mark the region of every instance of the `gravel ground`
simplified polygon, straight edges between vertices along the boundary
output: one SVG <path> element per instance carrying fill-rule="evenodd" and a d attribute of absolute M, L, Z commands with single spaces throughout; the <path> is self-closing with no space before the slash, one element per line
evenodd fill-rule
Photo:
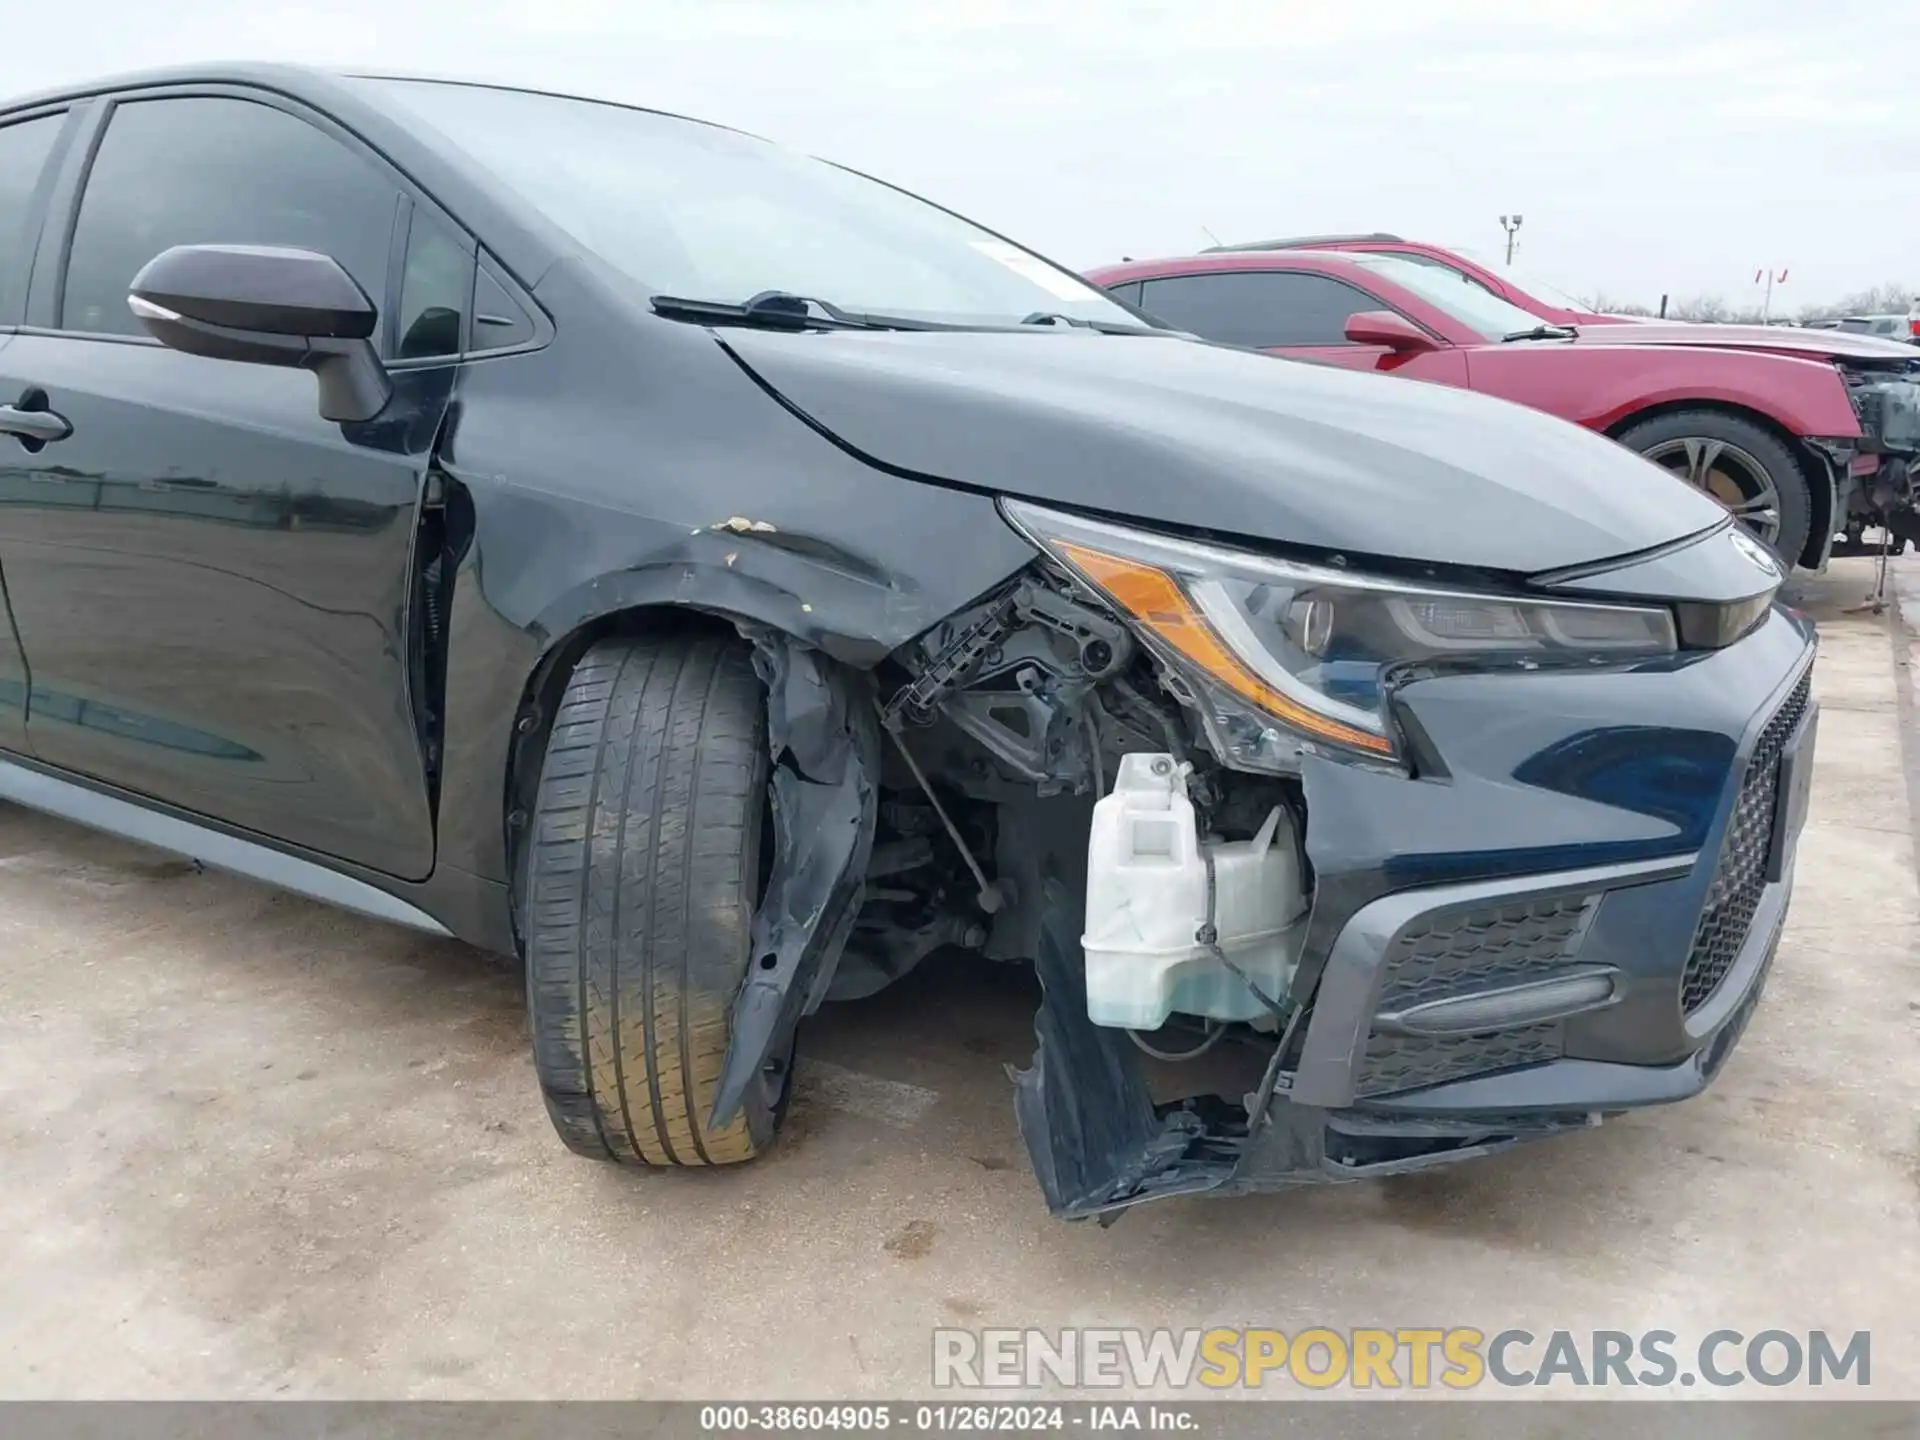
<path fill-rule="evenodd" d="M 1816 788 L 1792 916 L 1766 1002 L 1717 1087 L 1696 1101 L 1439 1174 L 1224 1202 L 1172 1201 L 1128 1216 L 1110 1231 L 1050 1221 L 1026 1170 L 1001 1066 L 1030 1052 L 1030 984 L 1011 968 L 933 969 L 870 1001 L 829 1010 L 814 1022 L 789 1133 L 766 1161 L 718 1174 L 626 1174 L 569 1157 L 551 1134 L 532 1082 L 517 975 L 464 947 L 358 919 L 13 808 L 0 816 L 0 1396 L 651 1397 L 920 1395 L 930 1388 L 930 1329 L 940 1325 L 1476 1325 L 1484 1329 L 1871 1329 L 1874 1395 L 1920 1397 L 1920 1047 L 1920 917 L 1901 744 L 1908 641 L 1895 616 L 1844 615 L 1871 582 L 1865 561 L 1799 587 L 1825 630 Z"/>

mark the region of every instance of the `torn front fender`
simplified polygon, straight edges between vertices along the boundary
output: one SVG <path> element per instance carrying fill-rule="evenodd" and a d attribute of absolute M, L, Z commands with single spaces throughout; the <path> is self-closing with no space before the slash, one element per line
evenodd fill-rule
<path fill-rule="evenodd" d="M 774 854 L 752 925 L 752 965 L 734 1005 L 731 1039 L 708 1125 L 718 1129 L 731 1119 L 749 1088 L 769 1063 L 785 1061 L 798 1020 L 821 1003 L 860 906 L 876 822 L 881 754 L 870 676 L 852 671 L 791 636 L 763 626 L 738 626 L 754 647 L 754 666 L 767 691 Z"/>

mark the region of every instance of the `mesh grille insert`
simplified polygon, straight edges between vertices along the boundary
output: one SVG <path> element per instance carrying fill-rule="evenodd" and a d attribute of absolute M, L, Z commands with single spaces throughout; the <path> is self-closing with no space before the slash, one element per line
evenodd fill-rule
<path fill-rule="evenodd" d="M 1691 1014 L 1710 999 L 1739 957 L 1764 890 L 1767 858 L 1772 843 L 1783 748 L 1809 707 L 1811 675 L 1804 676 L 1762 732 L 1745 772 L 1683 974 L 1681 994 L 1682 1013 Z"/>

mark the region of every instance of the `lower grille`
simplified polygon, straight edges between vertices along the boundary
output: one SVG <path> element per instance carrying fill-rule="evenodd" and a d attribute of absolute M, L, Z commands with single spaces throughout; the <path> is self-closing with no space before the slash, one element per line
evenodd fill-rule
<path fill-rule="evenodd" d="M 1397 935 L 1389 947 L 1379 1009 L 1385 1013 L 1550 974 L 1574 958 L 1599 895 L 1574 893 L 1426 916 Z M 1410 1036 L 1376 1032 L 1369 1037 L 1357 1086 L 1359 1096 L 1382 1095 L 1558 1058 L 1563 1050 L 1560 1024 L 1544 1023 L 1493 1032 L 1438 1036 Z"/>
<path fill-rule="evenodd" d="M 1570 959 L 1598 896 L 1576 894 L 1496 905 L 1424 917 L 1396 936 L 1389 950 L 1380 1008 L 1390 1011 L 1520 978 L 1531 978 Z"/>
<path fill-rule="evenodd" d="M 1560 1023 L 1551 1021 L 1497 1032 L 1456 1036 L 1406 1036 L 1375 1033 L 1369 1039 L 1356 1094 L 1363 1096 L 1388 1094 L 1560 1058 L 1564 1044 Z"/>
<path fill-rule="evenodd" d="M 1741 953 L 1764 889 L 1767 858 L 1772 843 L 1783 748 L 1809 707 L 1811 674 L 1804 676 L 1764 729 L 1745 771 L 1684 971 L 1681 992 L 1682 1014 L 1692 1014 L 1711 998 Z"/>

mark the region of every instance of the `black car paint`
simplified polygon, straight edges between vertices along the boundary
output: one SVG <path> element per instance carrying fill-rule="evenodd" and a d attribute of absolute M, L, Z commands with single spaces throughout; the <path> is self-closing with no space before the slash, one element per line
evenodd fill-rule
<path fill-rule="evenodd" d="M 1161 525 L 1201 529 L 1292 548 L 1514 574 L 1561 568 L 1661 545 L 1720 523 L 1726 511 L 1697 492 L 1686 494 L 1621 446 L 1519 406 L 1447 387 L 1425 387 L 1405 403 L 1387 388 L 1390 378 L 1289 362 L 1279 375 L 1253 365 L 1247 352 L 1163 335 L 1114 338 L 1061 329 L 1043 335 L 875 333 L 804 335 L 730 333 L 726 342 L 776 394 L 851 450 L 902 472 Z"/>
<path fill-rule="evenodd" d="M 1749 1019 L 1766 980 L 1791 892 L 1792 864 L 1767 888 L 1739 962 L 1711 1002 L 1684 1016 L 1675 993 L 1732 813 L 1738 775 L 1764 726 L 1813 661 L 1813 625 L 1778 610 L 1752 635 L 1727 650 L 1609 672 L 1440 677 L 1407 685 L 1397 697 L 1450 765 L 1445 783 L 1419 783 L 1362 767 L 1311 759 L 1304 772 L 1316 889 L 1302 965 L 1290 998 L 1306 1034 L 1288 1088 L 1242 1114 L 1206 1098 L 1154 1105 L 1136 1054 L 1117 1033 L 1088 1023 L 1075 937 L 1056 922 L 1044 931 L 1035 958 L 1045 990 L 1034 1065 L 1017 1076 L 1016 1105 L 1044 1195 L 1056 1215 L 1109 1219 L 1125 1206 L 1181 1194 L 1229 1194 L 1402 1173 L 1483 1154 L 1594 1122 L 1601 1114 L 1689 1098 L 1709 1083 Z M 1609 1003 L 1567 1017 L 1557 1059 L 1376 1097 L 1354 1091 L 1394 924 L 1377 916 L 1479 891 L 1495 905 L 1536 887 L 1604 892 L 1576 951 L 1580 967 L 1612 978 Z"/>
<path fill-rule="evenodd" d="M 449 372 L 403 372 L 391 413 L 404 422 L 342 427 L 319 420 L 309 374 L 199 359 L 151 344 L 20 334 L 0 355 L 0 388 L 40 387 L 73 426 L 73 435 L 30 456 L 15 452 L 0 471 L 0 549 L 14 621 L 33 667 L 28 736 L 38 759 L 412 881 L 432 873 L 434 848 L 423 757 L 408 704 L 403 627 L 422 469 L 447 396 Z"/>
<path fill-rule="evenodd" d="M 504 880 L 507 862 L 497 819 L 512 719 L 535 677 L 569 658 L 569 644 L 606 617 L 634 610 L 687 606 L 772 627 L 861 670 L 1033 560 L 1031 548 L 1001 522 L 990 498 L 918 486 L 903 496 L 901 481 L 862 464 L 800 425 L 755 384 L 707 330 L 643 316 L 630 287 L 584 260 L 559 263 L 534 294 L 564 320 L 534 363 L 476 363 L 464 373 L 442 464 L 473 495 L 476 523 L 466 585 L 456 584 L 448 702 L 448 800 L 465 822 L 441 827 L 459 862 Z M 486 658 L 474 662 L 461 653 L 467 627 L 485 633 Z"/>
<path fill-rule="evenodd" d="M 1058 326 L 995 334 L 773 334 L 689 325 L 651 314 L 643 289 L 585 254 L 453 150 L 371 103 L 358 87 L 306 71 L 244 68 L 150 76 L 65 98 L 73 127 L 33 219 L 41 237 L 25 309 L 0 344 L 0 385 L 41 390 L 75 434 L 40 451 L 0 437 L 0 564 L 19 638 L 0 636 L 0 685 L 31 670 L 30 718 L 0 707 L 0 743 L 17 759 L 374 885 L 476 945 L 513 952 L 513 837 L 555 685 L 598 629 L 616 618 L 700 612 L 811 646 L 856 674 L 1034 562 L 1034 552 L 996 513 L 1002 492 L 1265 544 L 1505 575 L 1594 569 L 1720 525 L 1717 507 L 1609 443 L 1533 412 L 1466 394 L 1273 361 L 1173 337 L 1110 337 Z M 78 339 L 53 330 L 62 251 L 89 148 L 117 91 L 243 94 L 324 116 L 482 247 L 538 332 L 515 351 L 395 370 L 395 403 L 368 426 L 324 427 L 308 375 L 200 361 L 136 339 Z M 1779 617 L 1728 651 L 1623 675 L 1436 677 L 1408 686 L 1399 699 L 1439 767 L 1416 780 L 1319 759 L 1308 766 L 1309 855 L 1322 878 L 1311 956 L 1323 961 L 1345 920 L 1370 898 L 1435 881 L 1637 856 L 1684 856 L 1710 840 L 1738 737 L 1809 641 Z M 452 571 L 443 673 L 413 659 L 430 496 Z M 1593 1020 L 1594 1048 L 1650 1065 L 1684 1047 L 1666 1027 L 1617 1035 Z M 1674 566 L 1647 562 L 1579 582 L 1598 592 L 1664 594 Z M 419 691 L 438 684 L 445 727 L 436 753 L 419 729 Z M 1668 931 L 1705 879 L 1696 874 L 1656 902 Z M 115 492 L 138 500 L 125 524 L 95 504 Z M 118 603 L 104 606 L 77 578 L 92 573 Z"/>
<path fill-rule="evenodd" d="M 1712 852 L 1732 806 L 1735 760 L 1809 657 L 1811 625 L 1778 612 L 1736 647 L 1610 670 L 1434 677 L 1405 685 L 1394 698 L 1445 765 L 1445 783 L 1411 783 L 1379 771 L 1314 759 L 1302 772 L 1312 824 L 1307 841 L 1318 888 L 1308 955 L 1323 960 L 1348 917 L 1371 900 L 1398 891 Z M 1670 977 L 1680 970 L 1711 867 L 1670 886 L 1642 888 L 1609 901 L 1589 937 L 1626 976 Z M 1693 1048 L 1667 996 L 1637 999 L 1630 985 L 1620 1006 L 1575 1024 L 1594 1027 L 1614 1054 L 1648 1065 L 1671 1061 Z M 1304 965 L 1295 998 L 1304 1000 L 1317 973 Z"/>
<path fill-rule="evenodd" d="M 515 949 L 508 893 L 511 759 L 540 738 L 515 726 L 599 620 L 636 609 L 685 607 L 773 626 L 863 668 L 1033 558 L 983 496 L 931 491 L 903 504 L 901 483 L 812 435 L 740 371 L 710 331 L 652 317 L 634 284 L 599 265 L 465 161 L 330 76 L 272 66 L 165 73 L 100 84 L 94 98 L 59 96 L 70 117 L 63 162 L 44 182 L 32 289 L 14 335 L 0 337 L 0 387 L 40 388 L 77 423 L 75 436 L 34 453 L 6 437 L 0 503 L 28 526 L 0 519 L 0 566 L 20 615 L 49 626 L 47 653 L 32 680 L 42 703 L 16 753 L 302 856 L 322 858 L 403 898 L 489 949 Z M 323 118 L 403 179 L 412 197 L 480 233 L 503 280 L 520 286 L 540 324 L 534 345 L 457 365 L 395 366 L 397 400 L 372 426 L 333 427 L 317 419 L 310 376 L 182 356 L 138 337 L 76 338 L 55 329 L 59 261 L 88 156 L 113 97 L 235 94 Z M 429 468 L 444 471 L 472 519 L 452 590 L 438 814 L 427 814 L 428 792 L 403 669 L 413 540 Z M 100 542 L 99 498 L 116 490 L 138 499 L 140 522 L 161 532 L 133 577 L 120 573 L 131 547 Z M 200 653 L 195 674 L 179 674 L 179 651 L 214 621 L 237 663 L 257 654 L 269 664 L 266 708 L 245 705 L 250 679 Z M 77 560 L 113 569 L 113 592 L 144 595 L 138 609 L 87 607 L 60 571 Z M 302 691 L 320 716 L 299 714 L 273 693 L 276 679 Z M 273 648 L 289 613 L 305 621 L 302 649 Z M 342 533 L 360 556 L 347 580 L 338 575 Z M 87 394 L 102 367 L 111 367 L 113 399 Z M 331 689 L 313 689 L 317 657 L 334 667 Z M 105 406 L 141 405 L 138 429 Z M 740 534 L 723 526 L 735 516 L 761 525 Z"/>

